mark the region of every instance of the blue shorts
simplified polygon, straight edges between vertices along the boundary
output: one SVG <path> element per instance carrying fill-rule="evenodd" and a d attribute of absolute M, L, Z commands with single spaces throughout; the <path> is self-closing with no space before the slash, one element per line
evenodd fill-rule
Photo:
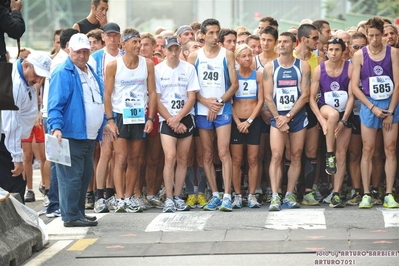
<path fill-rule="evenodd" d="M 197 115 L 196 118 L 196 124 L 199 129 L 212 129 L 231 124 L 232 120 L 232 115 L 230 114 L 224 114 L 222 115 L 217 115 L 216 119 L 213 121 L 212 122 L 207 120 L 207 116 L 201 115 Z"/>
<path fill-rule="evenodd" d="M 378 129 L 382 128 L 382 123 L 383 119 L 376 117 L 369 108 L 362 103 L 361 104 L 360 113 L 359 115 L 361 123 L 366 126 L 370 128 L 373 128 Z M 391 101 L 391 97 L 387 99 L 383 100 L 375 100 L 368 96 L 367 95 L 368 100 L 377 107 L 381 109 L 386 110 L 388 109 Z M 394 124 L 398 122 L 399 122 L 399 105 L 397 105 L 394 110 L 393 123 Z"/>
<path fill-rule="evenodd" d="M 289 128 L 289 132 L 294 133 L 299 131 L 307 127 L 308 123 L 308 120 L 307 115 L 304 108 L 288 123 Z M 275 119 L 272 116 L 271 121 L 271 126 L 275 128 L 277 128 Z M 280 113 L 280 115 L 284 115 L 289 112 L 283 112 L 285 113 Z"/>
<path fill-rule="evenodd" d="M 261 133 L 264 134 L 270 134 L 270 124 L 267 124 L 262 118 L 261 121 Z"/>

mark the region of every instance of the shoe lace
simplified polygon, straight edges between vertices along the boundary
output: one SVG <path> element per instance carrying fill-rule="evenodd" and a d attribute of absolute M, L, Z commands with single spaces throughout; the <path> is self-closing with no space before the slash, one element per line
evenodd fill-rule
<path fill-rule="evenodd" d="M 335 162 L 334 164 L 335 160 L 335 156 L 330 156 L 328 159 L 328 165 L 330 168 L 334 168 L 335 164 L 334 166 Z"/>

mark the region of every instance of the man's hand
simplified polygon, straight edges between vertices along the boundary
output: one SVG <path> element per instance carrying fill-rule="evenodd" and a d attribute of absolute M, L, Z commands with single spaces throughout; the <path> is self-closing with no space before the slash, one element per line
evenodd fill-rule
<path fill-rule="evenodd" d="M 10 5 L 11 10 L 15 10 L 20 11 L 22 7 L 22 0 L 17 0 L 19 1 L 14 0 L 11 0 Z"/>
<path fill-rule="evenodd" d="M 24 162 L 14 162 L 14 169 L 12 170 L 11 171 L 13 175 L 11 176 L 15 177 L 21 175 L 24 170 L 23 163 Z"/>
<path fill-rule="evenodd" d="M 59 144 L 62 144 L 62 132 L 59 130 L 57 129 L 52 131 L 52 135 L 58 139 Z"/>
<path fill-rule="evenodd" d="M 100 12 L 96 13 L 96 19 L 98 20 L 102 27 L 107 23 L 107 17 Z"/>
<path fill-rule="evenodd" d="M 104 140 L 106 141 L 110 141 L 112 142 L 115 138 L 116 140 L 116 133 L 111 127 L 109 124 L 106 124 L 103 128 L 103 142 Z"/>
<path fill-rule="evenodd" d="M 209 109 L 207 116 L 207 120 L 211 122 L 212 122 L 216 119 L 217 115 L 218 112 L 214 112 L 210 110 Z"/>
<path fill-rule="evenodd" d="M 148 134 L 153 130 L 153 122 L 151 120 L 147 120 L 146 124 L 145 125 L 144 132 Z"/>

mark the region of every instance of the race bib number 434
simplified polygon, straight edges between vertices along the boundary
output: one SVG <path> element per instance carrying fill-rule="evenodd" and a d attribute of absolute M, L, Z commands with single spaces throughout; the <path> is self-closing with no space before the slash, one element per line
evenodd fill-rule
<path fill-rule="evenodd" d="M 291 110 L 298 98 L 298 91 L 297 87 L 285 87 L 283 88 L 277 88 L 276 91 L 276 102 L 277 110 L 280 111 L 287 111 Z"/>

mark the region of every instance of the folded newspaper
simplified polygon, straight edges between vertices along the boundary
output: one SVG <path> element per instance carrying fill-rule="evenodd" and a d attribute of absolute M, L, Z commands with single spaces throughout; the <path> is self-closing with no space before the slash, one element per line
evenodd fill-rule
<path fill-rule="evenodd" d="M 46 134 L 45 137 L 46 159 L 49 161 L 56 163 L 62 164 L 67 166 L 71 166 L 71 159 L 70 154 L 69 143 L 68 139 L 66 139 L 62 138 L 62 142 L 61 144 L 59 143 L 57 138 L 49 134 Z"/>

